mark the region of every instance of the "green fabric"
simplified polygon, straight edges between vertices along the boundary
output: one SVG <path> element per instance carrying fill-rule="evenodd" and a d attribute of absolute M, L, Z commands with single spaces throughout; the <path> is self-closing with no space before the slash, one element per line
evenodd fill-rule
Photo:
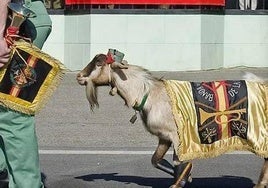
<path fill-rule="evenodd" d="M 35 45 L 39 48 L 41 49 L 42 48 L 44 43 L 49 35 L 51 31 L 51 26 L 40 26 L 36 27 L 32 24 L 29 22 L 28 21 L 25 27 L 24 26 L 24 31 L 25 35 L 31 38 L 34 44 Z"/>
<path fill-rule="evenodd" d="M 33 23 L 36 27 L 43 26 L 51 26 L 51 20 L 48 14 L 44 4 L 42 1 L 38 1 L 28 2 L 26 0 L 26 7 L 33 11 L 36 15 L 36 16 L 32 18 L 28 18 L 29 21 Z"/>
<path fill-rule="evenodd" d="M 1 167 L 7 167 L 9 174 L 9 188 L 38 188 L 43 187 L 41 180 L 41 176 L 39 164 L 38 148 L 37 144 L 37 140 L 35 132 L 34 119 L 35 117 L 19 113 L 0 107 L 0 133 L 2 138 L 0 144 L 1 152 L 0 161 Z"/>
<path fill-rule="evenodd" d="M 35 17 L 26 19 L 26 20 L 22 27 L 23 27 L 24 34 L 32 39 L 34 44 L 41 49 L 43 45 L 51 31 L 52 27 L 52 22 L 42 1 L 35 1 L 31 2 L 30 0 L 26 0 L 25 3 L 26 3 L 26 7 L 33 11 L 36 15 Z"/>

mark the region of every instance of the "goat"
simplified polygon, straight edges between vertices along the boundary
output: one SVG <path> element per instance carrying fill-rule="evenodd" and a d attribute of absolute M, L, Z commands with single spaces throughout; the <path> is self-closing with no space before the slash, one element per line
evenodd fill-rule
<path fill-rule="evenodd" d="M 179 136 L 183 137 L 183 133 L 179 133 L 178 137 L 178 123 L 184 122 L 175 120 L 170 93 L 167 88 L 166 83 L 167 81 L 154 77 L 149 71 L 139 66 L 128 64 L 124 59 L 122 63 L 114 62 L 107 62 L 107 55 L 103 54 L 98 54 L 93 59 L 85 68 L 78 73 L 76 78 L 78 83 L 86 86 L 86 95 L 92 110 L 96 107 L 98 107 L 98 103 L 96 89 L 99 86 L 111 86 L 110 94 L 112 95 L 119 94 L 129 108 L 131 107 L 138 111 L 146 129 L 152 134 L 159 138 L 159 143 L 151 159 L 153 166 L 173 176 L 174 176 L 174 184 L 170 187 L 175 188 L 179 188 L 184 187 L 186 183 L 191 181 L 191 174 L 192 164 L 189 162 L 184 162 L 192 160 L 195 155 L 191 158 L 189 155 L 181 159 L 178 150 L 181 146 Z M 268 156 L 267 150 L 266 153 L 261 155 L 265 160 L 259 180 L 255 188 L 264 188 L 268 183 L 268 160 L 266 159 Z M 221 121 L 216 119 L 227 117 L 228 124 L 231 121 L 240 121 L 241 115 L 245 117 L 245 111 L 233 111 L 237 113 L 235 116 L 229 117 L 230 114 L 225 114 L 225 112 L 217 113 L 212 113 L 212 116 L 218 116 L 212 121 Z M 164 159 L 164 156 L 172 144 L 174 151 L 173 160 L 174 164 L 172 165 Z M 266 105 L 265 115 L 268 115 L 268 106 L 267 102 L 268 88 L 265 84 L 266 102 L 265 107 Z M 203 121 L 208 121 L 211 117 L 206 115 Z M 227 151 L 222 151 L 212 156 L 216 156 Z M 238 149 L 240 148 L 233 147 L 231 150 Z M 211 143 L 211 138 L 207 140 Z M 206 158 L 206 155 L 200 157 Z M 182 116 L 177 119 L 183 118 Z M 233 92 L 236 93 L 235 89 Z"/>

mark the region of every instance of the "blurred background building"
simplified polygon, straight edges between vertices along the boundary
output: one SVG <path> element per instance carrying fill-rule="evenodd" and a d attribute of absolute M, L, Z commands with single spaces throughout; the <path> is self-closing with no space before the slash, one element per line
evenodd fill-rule
<path fill-rule="evenodd" d="M 125 58 L 130 63 L 140 65 L 151 70 L 163 71 L 200 70 L 235 67 L 235 66 L 268 67 L 268 0 L 157 0 L 78 0 L 46 0 L 46 5 L 53 22 L 53 31 L 43 49 L 63 62 L 72 71 L 79 70 L 85 65 L 98 53 L 106 53 L 109 48 L 115 48 L 125 53 Z"/>

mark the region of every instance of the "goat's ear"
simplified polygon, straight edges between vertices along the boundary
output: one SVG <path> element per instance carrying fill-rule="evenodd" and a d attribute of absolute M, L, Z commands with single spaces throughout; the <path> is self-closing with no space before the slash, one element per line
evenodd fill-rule
<path fill-rule="evenodd" d="M 120 78 L 120 79 L 124 81 L 127 80 L 127 77 L 121 68 L 116 68 L 118 69 L 114 69 L 114 71 Z"/>
<path fill-rule="evenodd" d="M 122 69 L 128 69 L 128 66 L 126 64 L 115 62 L 114 61 L 111 65 L 111 68 L 114 69 L 119 69 L 117 68 Z"/>

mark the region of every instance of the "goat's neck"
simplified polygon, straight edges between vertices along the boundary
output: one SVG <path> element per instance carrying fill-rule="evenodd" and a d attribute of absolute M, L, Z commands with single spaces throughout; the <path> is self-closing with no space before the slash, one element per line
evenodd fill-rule
<path fill-rule="evenodd" d="M 149 93 L 149 87 L 144 83 L 138 80 L 131 79 L 123 80 L 115 73 L 113 73 L 112 76 L 112 80 L 113 84 L 117 89 L 118 94 L 124 99 L 129 107 L 133 107 L 136 103 L 139 104 L 140 104 L 144 96 Z"/>

